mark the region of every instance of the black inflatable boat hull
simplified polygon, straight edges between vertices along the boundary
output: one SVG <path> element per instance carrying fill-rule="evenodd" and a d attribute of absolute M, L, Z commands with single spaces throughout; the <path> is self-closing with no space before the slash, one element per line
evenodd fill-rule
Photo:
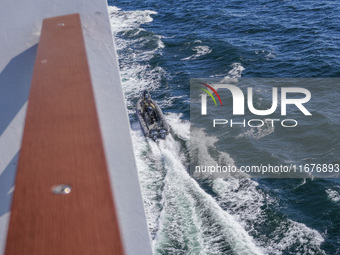
<path fill-rule="evenodd" d="M 153 140 L 157 140 L 159 138 L 163 139 L 168 135 L 170 131 L 170 127 L 166 121 L 162 112 L 158 105 L 154 100 L 150 99 L 150 101 L 154 106 L 154 110 L 157 117 L 153 119 L 151 117 L 149 113 L 147 113 L 143 107 L 143 100 L 144 99 L 140 98 L 137 103 L 136 110 L 137 116 L 142 129 L 144 135 L 153 139 Z"/>

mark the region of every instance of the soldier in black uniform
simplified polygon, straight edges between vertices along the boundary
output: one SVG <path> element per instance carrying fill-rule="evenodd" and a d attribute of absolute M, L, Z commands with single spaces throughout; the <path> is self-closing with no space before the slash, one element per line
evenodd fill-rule
<path fill-rule="evenodd" d="M 146 89 L 143 93 L 143 98 L 142 107 L 144 111 L 144 118 L 146 112 L 149 117 L 150 115 L 150 124 L 152 124 L 156 121 L 156 117 L 157 117 L 154 104 L 152 104 L 151 100 L 151 96 L 147 90 Z"/>

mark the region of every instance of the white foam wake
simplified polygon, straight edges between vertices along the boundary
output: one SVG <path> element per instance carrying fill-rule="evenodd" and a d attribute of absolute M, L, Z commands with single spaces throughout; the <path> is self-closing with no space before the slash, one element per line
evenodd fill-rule
<path fill-rule="evenodd" d="M 146 89 L 151 90 L 156 89 L 159 85 L 160 81 L 166 74 L 164 70 L 160 67 L 151 68 L 149 62 L 158 52 L 160 49 L 164 48 L 162 37 L 151 32 L 146 31 L 141 27 L 142 25 L 153 21 L 152 15 L 156 15 L 158 13 L 150 10 L 122 11 L 118 8 L 113 6 L 109 6 L 109 11 L 111 26 L 114 34 L 119 34 L 119 36 L 115 36 L 115 43 L 118 51 L 123 90 L 127 98 L 135 98 L 139 97 L 142 91 Z M 134 106 L 132 100 L 127 100 L 128 112 L 130 114 L 134 112 Z M 148 33 L 144 36 L 141 36 L 141 33 Z"/>
<path fill-rule="evenodd" d="M 155 253 L 178 254 L 222 254 L 227 247 L 235 254 L 261 254 L 260 250 L 255 246 L 252 239 L 234 217 L 221 209 L 214 199 L 203 190 L 187 173 L 187 162 L 186 149 L 171 134 L 165 139 L 156 143 L 149 139 L 145 139 L 137 124 L 132 126 L 132 135 L 141 183 L 145 207 Z M 189 141 L 189 122 L 180 120 L 180 115 L 172 113 L 166 116 L 176 137 Z"/>
<path fill-rule="evenodd" d="M 228 247 L 236 254 L 262 254 L 262 252 L 257 248 L 252 239 L 240 224 L 236 221 L 234 217 L 222 210 L 215 200 L 200 187 L 195 180 L 190 177 L 187 172 L 187 158 L 179 141 L 174 140 L 173 136 L 169 135 L 164 141 L 159 141 L 159 144 L 149 141 L 147 145 L 151 150 L 152 155 L 158 162 L 162 162 L 162 166 L 158 171 L 166 173 L 163 180 L 162 201 L 162 209 L 160 217 L 159 228 L 155 240 L 155 252 L 165 251 L 169 254 L 181 254 L 181 252 L 199 254 L 222 254 L 222 251 Z M 177 116 L 177 120 L 173 119 L 176 115 L 172 114 L 170 123 L 175 130 L 179 130 L 175 123 L 179 123 L 183 128 L 183 123 L 179 122 L 179 116 Z M 179 246 L 176 250 L 176 242 Z M 187 247 L 183 247 L 186 243 Z"/>
<path fill-rule="evenodd" d="M 139 29 L 141 24 L 149 23 L 153 21 L 151 15 L 153 15 L 157 14 L 157 12 L 149 10 L 145 10 L 141 11 L 142 10 L 130 11 L 122 11 L 121 9 L 114 6 L 108 6 L 109 15 L 110 15 L 111 26 L 112 30 L 116 33 L 129 31 L 131 29 Z"/>

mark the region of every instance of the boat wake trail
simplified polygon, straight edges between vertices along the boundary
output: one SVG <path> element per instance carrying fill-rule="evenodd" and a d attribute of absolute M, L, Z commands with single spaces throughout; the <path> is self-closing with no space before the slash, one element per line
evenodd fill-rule
<path fill-rule="evenodd" d="M 235 218 L 221 208 L 212 197 L 203 190 L 196 181 L 188 175 L 187 148 L 183 148 L 182 142 L 188 142 L 189 136 L 179 139 L 175 133 L 156 143 L 149 139 L 146 141 L 139 130 L 133 130 L 133 140 L 138 143 L 136 150 L 137 161 L 142 187 L 151 235 L 153 239 L 155 254 L 262 254 L 249 235 Z M 189 129 L 188 123 L 181 123 L 179 115 L 172 114 L 167 116 L 170 124 L 180 123 L 181 127 L 176 126 L 175 129 Z"/>

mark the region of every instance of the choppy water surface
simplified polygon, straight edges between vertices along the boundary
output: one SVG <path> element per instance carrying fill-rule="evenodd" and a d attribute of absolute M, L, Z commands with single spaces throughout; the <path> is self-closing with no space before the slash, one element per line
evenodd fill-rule
<path fill-rule="evenodd" d="M 188 174 L 189 126 L 189 81 L 191 77 L 258 77 L 262 78 L 305 77 L 340 77 L 340 33 L 339 22 L 340 4 L 335 1 L 271 1 L 267 0 L 253 1 L 148 1 L 109 1 L 109 12 L 119 57 L 123 89 L 125 93 L 147 217 L 155 254 L 331 254 L 340 254 L 340 182 L 336 180 L 268 179 L 208 179 L 194 180 Z M 137 99 L 144 89 L 148 89 L 164 111 L 173 131 L 166 140 L 155 143 L 143 137 L 134 110 Z M 216 137 L 208 137 L 195 146 L 199 154 L 216 163 Z M 225 152 L 219 152 L 221 158 L 229 164 L 237 164 L 238 159 Z M 259 141 L 270 134 L 270 130 L 266 133 L 244 133 L 255 141 Z M 330 143 L 330 151 L 340 149 L 339 138 L 335 137 Z M 261 142 L 253 142 L 254 147 L 261 146 Z M 197 135 L 205 136 L 203 131 Z M 329 118 L 325 112 L 325 119 Z"/>

